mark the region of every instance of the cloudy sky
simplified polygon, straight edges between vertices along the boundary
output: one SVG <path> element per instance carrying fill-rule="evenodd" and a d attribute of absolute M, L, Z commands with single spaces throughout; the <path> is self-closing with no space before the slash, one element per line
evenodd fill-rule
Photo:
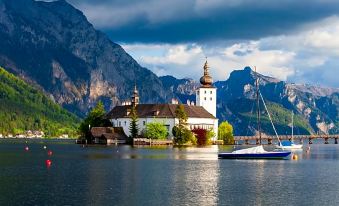
<path fill-rule="evenodd" d="M 67 0 L 83 12 L 94 26 L 108 34 L 113 41 L 121 44 L 141 65 L 150 69 L 159 75 L 169 74 L 179 78 L 186 77 L 197 79 L 201 76 L 203 64 L 207 55 L 214 80 L 226 80 L 232 70 L 241 69 L 247 66 L 256 66 L 259 72 L 292 82 L 305 83 L 335 87 L 339 87 L 339 1 L 333 0 L 175 0 Z"/>

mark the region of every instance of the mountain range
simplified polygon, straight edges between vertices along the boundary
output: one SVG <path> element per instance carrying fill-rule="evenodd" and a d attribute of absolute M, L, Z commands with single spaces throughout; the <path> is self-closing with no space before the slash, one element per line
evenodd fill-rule
<path fill-rule="evenodd" d="M 189 79 L 177 79 L 171 76 L 159 77 L 149 70 L 141 66 L 119 45 L 110 40 L 107 35 L 95 29 L 82 13 L 64 0 L 48 2 L 29 0 L 0 0 L 0 65 L 7 70 L 42 92 L 59 105 L 80 117 L 84 117 L 89 110 L 101 99 L 107 110 L 129 99 L 132 94 L 134 85 L 138 87 L 142 103 L 158 103 L 169 102 L 174 96 L 182 102 L 195 101 L 195 89 L 200 86 L 196 81 Z M 277 124 L 278 132 L 282 134 L 290 133 L 291 111 L 295 113 L 295 121 L 296 133 L 302 134 L 315 133 L 338 133 L 339 123 L 338 109 L 339 105 L 339 90 L 305 85 L 292 84 L 273 78 L 258 74 L 261 92 L 273 117 L 273 121 Z M 255 74 L 249 67 L 232 72 L 227 80 L 215 82 L 218 91 L 217 108 L 217 116 L 220 122 L 226 120 L 233 124 L 236 135 L 251 135 L 256 133 L 255 96 Z M 262 113 L 262 127 L 265 133 L 273 133 L 263 105 L 259 104 L 259 108 Z"/>
<path fill-rule="evenodd" d="M 295 134 L 326 133 L 338 133 L 339 125 L 339 88 L 332 88 L 318 87 L 310 85 L 287 83 L 278 79 L 255 73 L 251 68 L 247 67 L 242 70 L 234 70 L 226 81 L 218 81 L 214 84 L 217 88 L 217 116 L 220 121 L 228 120 L 234 127 L 236 135 L 252 135 L 256 133 L 257 124 L 256 115 L 257 109 L 255 79 L 258 78 L 260 91 L 276 126 L 279 134 L 291 134 L 292 111 L 296 114 L 294 120 Z M 172 91 L 182 102 L 191 101 L 195 101 L 194 89 L 199 87 L 199 83 L 191 79 L 176 79 L 170 76 L 165 76 L 160 78 L 166 87 Z M 268 134 L 273 134 L 273 130 L 262 101 L 259 106 L 262 118 L 261 124 L 264 131 Z"/>

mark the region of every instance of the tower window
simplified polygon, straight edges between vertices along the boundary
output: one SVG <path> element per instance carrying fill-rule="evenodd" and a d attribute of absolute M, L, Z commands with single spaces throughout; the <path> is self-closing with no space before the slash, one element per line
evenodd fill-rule
<path fill-rule="evenodd" d="M 212 97 L 210 99 L 212 102 Z"/>
<path fill-rule="evenodd" d="M 124 121 L 124 125 L 126 126 L 126 121 Z"/>
<path fill-rule="evenodd" d="M 146 123 L 147 122 L 143 121 L 143 125 L 146 125 Z"/>
<path fill-rule="evenodd" d="M 212 91 L 210 91 L 210 94 L 212 94 Z"/>
<path fill-rule="evenodd" d="M 204 91 L 205 95 L 207 92 L 208 91 Z"/>
<path fill-rule="evenodd" d="M 204 97 L 204 100 L 206 100 L 206 97 Z"/>

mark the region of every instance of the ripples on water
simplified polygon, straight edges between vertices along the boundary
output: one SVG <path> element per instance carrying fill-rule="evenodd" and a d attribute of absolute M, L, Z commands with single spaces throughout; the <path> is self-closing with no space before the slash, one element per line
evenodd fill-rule
<path fill-rule="evenodd" d="M 24 151 L 25 144 L 24 140 L 0 140 L 0 205 L 321 205 L 339 205 L 339 198 L 336 197 L 339 191 L 338 175 L 339 171 L 339 145 L 312 144 L 310 152 L 302 151 L 296 152 L 299 160 L 217 160 L 218 151 L 231 151 L 235 148 L 229 146 L 214 146 L 206 148 L 188 148 L 148 147 L 132 148 L 128 146 L 92 146 L 84 147 L 75 144 L 71 141 L 47 141 L 35 140 L 28 143 L 30 151 Z M 45 164 L 46 159 L 52 160 L 52 166 L 47 168 Z M 50 158 L 47 153 L 48 148 L 54 152 Z M 42 149 L 47 144 L 47 150 Z"/>

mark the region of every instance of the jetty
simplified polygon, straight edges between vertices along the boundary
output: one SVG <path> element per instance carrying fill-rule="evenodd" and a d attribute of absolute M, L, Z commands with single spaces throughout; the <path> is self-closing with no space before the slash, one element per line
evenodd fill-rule
<path fill-rule="evenodd" d="M 312 144 L 314 140 L 319 139 L 323 140 L 324 144 L 329 144 L 329 139 L 333 139 L 334 144 L 338 144 L 339 134 L 323 134 L 319 135 L 293 135 L 293 140 L 296 141 L 304 142 L 306 140 L 310 144 Z M 234 136 L 234 143 L 236 144 L 240 144 L 240 142 L 244 142 L 244 144 L 250 144 L 250 142 L 255 142 L 255 144 L 260 144 L 260 138 L 257 136 Z M 265 135 L 261 137 L 261 143 L 270 145 L 274 142 L 272 141 L 277 141 L 277 137 L 274 135 Z M 292 135 L 279 135 L 279 139 L 282 140 L 287 140 L 291 141 L 292 139 Z"/>
<path fill-rule="evenodd" d="M 133 141 L 133 145 L 173 145 L 173 141 L 171 140 L 166 140 L 168 139 L 164 140 L 155 139 L 141 138 L 134 138 Z"/>

